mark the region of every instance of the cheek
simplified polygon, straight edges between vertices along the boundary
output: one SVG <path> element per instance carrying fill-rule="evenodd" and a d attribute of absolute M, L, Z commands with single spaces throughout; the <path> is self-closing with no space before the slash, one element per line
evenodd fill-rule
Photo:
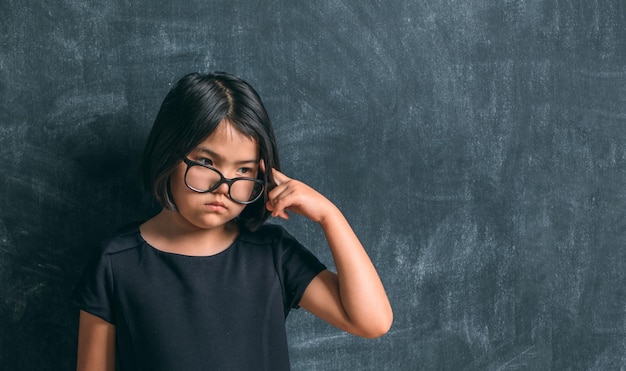
<path fill-rule="evenodd" d="M 184 170 L 177 169 L 170 175 L 169 182 L 169 186 L 170 192 L 176 203 L 176 198 L 187 194 L 188 189 L 184 182 Z"/>

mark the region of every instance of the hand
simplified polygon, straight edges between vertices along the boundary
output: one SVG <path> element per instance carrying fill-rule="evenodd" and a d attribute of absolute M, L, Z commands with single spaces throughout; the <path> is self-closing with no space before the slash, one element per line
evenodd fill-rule
<path fill-rule="evenodd" d="M 273 177 L 277 186 L 268 193 L 269 200 L 266 204 L 266 208 L 271 211 L 273 217 L 279 217 L 286 220 L 289 219 L 288 211 L 304 216 L 317 223 L 322 223 L 326 216 L 336 208 L 328 199 L 304 183 L 290 178 L 285 175 L 276 169 L 272 169 Z M 265 165 L 262 160 L 260 164 L 262 171 L 265 171 Z"/>

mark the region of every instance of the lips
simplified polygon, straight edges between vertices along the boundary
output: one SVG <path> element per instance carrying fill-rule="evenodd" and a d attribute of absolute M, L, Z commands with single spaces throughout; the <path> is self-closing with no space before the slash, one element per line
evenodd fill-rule
<path fill-rule="evenodd" d="M 216 211 L 222 211 L 227 209 L 224 203 L 223 203 L 219 201 L 212 201 L 214 202 L 206 203 L 205 205 L 209 210 Z"/>

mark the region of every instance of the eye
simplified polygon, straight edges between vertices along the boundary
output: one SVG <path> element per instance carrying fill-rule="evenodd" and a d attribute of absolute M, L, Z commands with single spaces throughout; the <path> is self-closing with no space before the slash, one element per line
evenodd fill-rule
<path fill-rule="evenodd" d="M 213 166 L 213 161 L 211 159 L 207 158 L 198 158 L 196 161 L 201 164 L 204 165 Z"/>
<path fill-rule="evenodd" d="M 245 168 L 241 168 L 237 171 L 241 174 L 244 175 L 250 174 L 252 173 L 252 169 L 244 167 Z"/>

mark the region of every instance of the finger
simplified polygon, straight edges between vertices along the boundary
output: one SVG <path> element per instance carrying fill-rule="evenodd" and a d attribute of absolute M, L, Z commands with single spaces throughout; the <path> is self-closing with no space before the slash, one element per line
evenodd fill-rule
<path fill-rule="evenodd" d="M 274 180 L 277 186 L 282 184 L 290 180 L 291 179 L 279 171 L 274 168 L 273 170 L 272 168 L 272 172 Z"/>
<path fill-rule="evenodd" d="M 280 207 L 280 205 L 285 205 L 285 209 L 288 205 L 287 201 L 285 199 L 295 191 L 290 187 L 291 183 L 287 182 L 276 186 L 270 191 L 269 195 L 269 200 L 272 204 L 274 208 Z"/>
<path fill-rule="evenodd" d="M 294 191 L 290 188 L 289 183 L 285 183 L 274 188 L 269 194 L 268 206 L 268 210 L 272 211 L 272 215 L 275 217 L 282 217 L 287 220 L 286 213 L 287 209 L 291 206 L 291 196 Z"/>
<path fill-rule="evenodd" d="M 275 215 L 272 216 L 277 217 L 284 219 L 284 220 L 288 220 L 289 218 L 289 216 L 287 212 L 283 210 Z"/>
<path fill-rule="evenodd" d="M 269 201 L 266 203 L 266 207 L 271 213 L 272 217 L 278 217 L 287 220 L 289 219 L 289 216 L 287 212 L 283 209 L 276 208 L 272 203 L 273 202 Z"/>

